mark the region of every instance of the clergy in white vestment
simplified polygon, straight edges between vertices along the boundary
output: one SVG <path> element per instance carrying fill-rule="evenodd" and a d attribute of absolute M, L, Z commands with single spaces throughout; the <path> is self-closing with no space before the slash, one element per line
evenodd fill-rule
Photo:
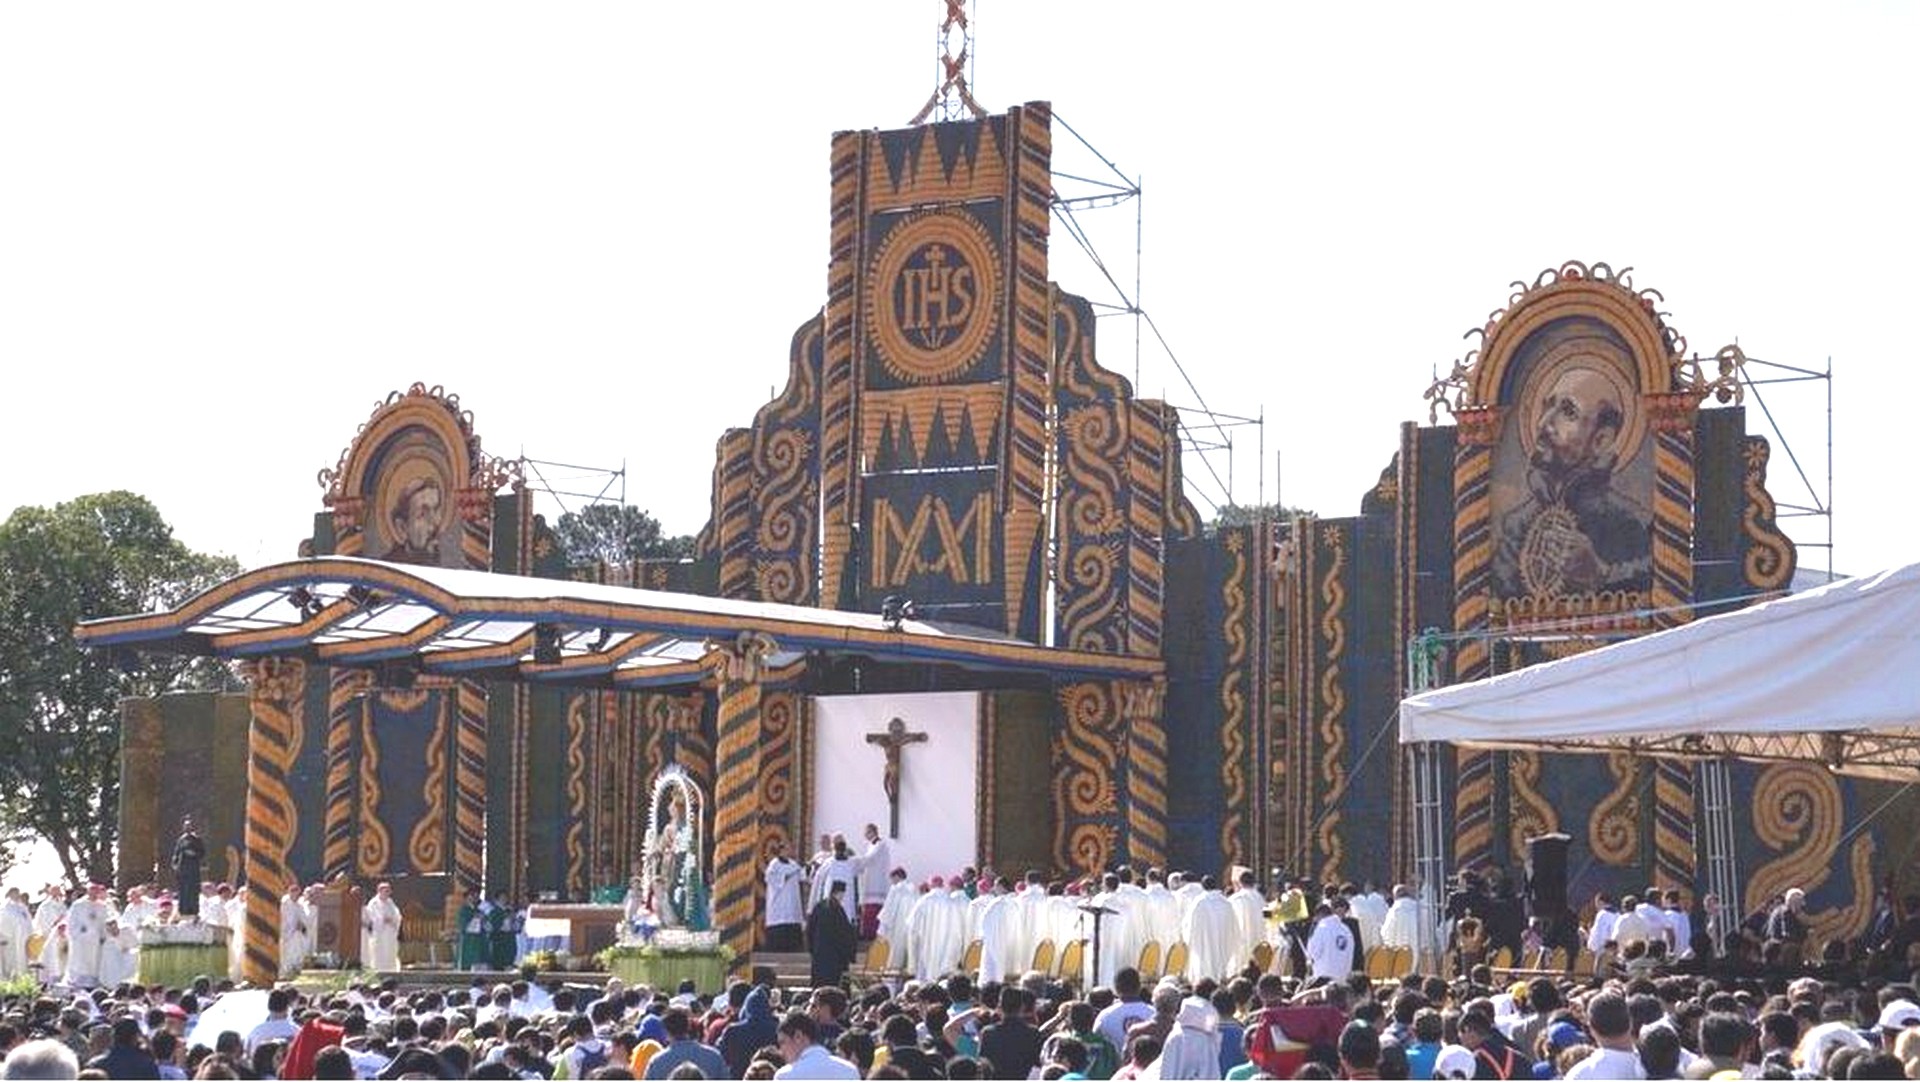
<path fill-rule="evenodd" d="M 1381 942 L 1385 947 L 1410 949 L 1415 947 L 1418 937 L 1419 905 L 1411 888 L 1403 884 L 1393 887 L 1394 897 L 1381 927 Z"/>
<path fill-rule="evenodd" d="M 57 983 L 65 979 L 70 954 L 66 921 L 62 919 L 54 924 L 45 936 L 37 959 L 44 982 Z"/>
<path fill-rule="evenodd" d="M 1057 962 L 1070 943 L 1082 936 L 1079 931 L 1082 915 L 1078 908 L 1085 900 L 1077 894 L 1070 894 L 1062 889 L 1062 893 L 1048 893 L 1042 917 L 1043 938 L 1051 939 L 1055 947 L 1055 958 Z"/>
<path fill-rule="evenodd" d="M 138 937 L 132 928 L 117 920 L 111 919 L 107 922 L 100 950 L 99 981 L 102 986 L 111 987 L 133 979 L 138 969 Z"/>
<path fill-rule="evenodd" d="M 858 914 L 855 898 L 857 887 L 857 875 L 851 851 L 842 835 L 834 835 L 834 849 L 832 855 L 816 870 L 812 884 L 809 910 L 828 897 L 831 883 L 840 882 L 846 885 L 841 895 L 843 907 L 846 911 L 850 922 L 857 924 Z"/>
<path fill-rule="evenodd" d="M 1125 913 L 1129 928 L 1122 949 L 1127 965 L 1137 966 L 1145 947 L 1152 935 L 1147 912 L 1148 901 L 1143 882 L 1139 881 L 1131 867 L 1122 864 L 1119 870 L 1120 885 L 1115 892 L 1115 905 Z"/>
<path fill-rule="evenodd" d="M 231 929 L 229 940 L 229 978 L 237 982 L 244 978 L 247 898 L 250 888 L 243 886 L 236 890 L 224 883 L 219 886 L 219 906 L 224 912 L 225 926 Z"/>
<path fill-rule="evenodd" d="M 202 885 L 202 894 L 199 907 L 199 915 L 202 922 L 221 927 L 229 927 L 228 903 L 231 897 L 231 889 L 224 884 L 208 882 Z"/>
<path fill-rule="evenodd" d="M 1652 925 L 1641 913 L 1637 896 L 1627 895 L 1622 898 L 1618 916 L 1614 922 L 1612 937 L 1623 949 L 1630 942 L 1647 940 L 1653 938 L 1664 938 L 1664 919 L 1658 926 Z"/>
<path fill-rule="evenodd" d="M 1381 934 L 1389 907 L 1387 901 L 1379 892 L 1375 884 L 1368 882 L 1363 890 L 1350 897 L 1350 912 L 1359 924 L 1363 952 L 1371 950 L 1382 943 Z"/>
<path fill-rule="evenodd" d="M 876 935 L 888 942 L 890 951 L 889 968 L 901 969 L 910 964 L 906 961 L 908 945 L 905 937 L 906 921 L 920 893 L 908 879 L 904 868 L 891 869 L 889 888 L 876 920 Z"/>
<path fill-rule="evenodd" d="M 1671 955 L 1676 959 L 1687 959 L 1693 957 L 1691 917 L 1688 912 L 1680 906 L 1681 897 L 1677 890 L 1668 890 L 1664 897 L 1663 912 L 1673 944 Z"/>
<path fill-rule="evenodd" d="M 859 918 L 856 923 L 862 939 L 871 939 L 878 934 L 878 918 L 891 886 L 892 861 L 891 846 L 876 824 L 868 823 L 865 828 L 866 850 L 856 860 Z"/>
<path fill-rule="evenodd" d="M 1238 888 L 1229 897 L 1236 914 L 1238 936 L 1233 966 L 1226 975 L 1231 976 L 1248 965 L 1256 948 L 1266 941 L 1266 923 L 1265 919 L 1266 897 L 1257 889 L 1257 878 L 1250 869 L 1240 868 L 1236 877 Z"/>
<path fill-rule="evenodd" d="M 29 943 L 34 934 L 33 920 L 27 906 L 25 893 L 16 888 L 7 890 L 4 902 L 0 902 L 0 979 L 9 979 L 26 973 L 29 962 Z"/>
<path fill-rule="evenodd" d="M 136 932 L 143 925 L 154 919 L 157 911 L 155 900 L 149 895 L 147 887 L 139 884 L 128 889 L 125 902 L 119 913 L 119 923 L 124 930 Z"/>
<path fill-rule="evenodd" d="M 286 978 L 297 974 L 303 966 L 312 944 L 310 925 L 302 901 L 302 887 L 296 882 L 289 885 L 280 902 L 280 977 Z"/>
<path fill-rule="evenodd" d="M 35 909 L 33 915 L 33 933 L 43 943 L 50 938 L 55 926 L 63 920 L 67 909 L 64 890 L 59 884 L 48 884 L 44 890 L 44 896 Z M 54 975 L 49 973 L 49 979 L 53 979 Z"/>
<path fill-rule="evenodd" d="M 1616 939 L 1615 932 L 1619 917 L 1619 913 L 1611 897 L 1603 892 L 1595 896 L 1595 911 L 1587 936 L 1587 949 L 1596 956 L 1600 954 L 1605 944 Z"/>
<path fill-rule="evenodd" d="M 802 898 L 803 868 L 789 855 L 785 841 L 779 841 L 763 875 L 766 891 L 766 950 L 776 953 L 796 953 L 804 949 L 802 930 L 805 920 Z"/>
<path fill-rule="evenodd" d="M 1351 973 L 1353 966 L 1353 934 L 1343 918 L 1334 912 L 1331 906 L 1323 902 L 1314 911 L 1315 922 L 1305 948 L 1310 978 L 1326 978 L 1336 981 L 1343 980 Z"/>
<path fill-rule="evenodd" d="M 1179 882 L 1170 886 L 1180 904 L 1181 924 L 1183 929 L 1195 903 L 1205 890 L 1200 879 L 1193 876 L 1175 873 Z"/>
<path fill-rule="evenodd" d="M 1108 911 L 1099 914 L 1083 911 L 1079 937 L 1087 941 L 1084 962 L 1095 984 L 1110 988 L 1114 986 L 1115 975 L 1122 969 L 1136 967 L 1139 951 L 1134 949 L 1132 957 L 1127 957 L 1125 947 L 1132 937 L 1129 928 L 1130 916 L 1117 897 L 1118 877 L 1110 872 L 1103 878 L 1101 891 L 1086 901 L 1090 908 Z"/>
<path fill-rule="evenodd" d="M 84 988 L 95 987 L 100 981 L 100 955 L 108 921 L 117 917 L 106 900 L 107 892 L 105 884 L 90 884 L 87 896 L 76 902 L 67 910 L 68 950 L 66 980 L 69 985 Z"/>
<path fill-rule="evenodd" d="M 820 871 L 833 857 L 833 834 L 823 832 L 819 837 L 818 848 L 803 866 L 803 898 L 808 912 L 817 902 L 817 898 L 826 896 L 824 884 L 820 884 L 819 891 L 816 897 L 816 884 L 820 882 Z"/>
<path fill-rule="evenodd" d="M 1143 915 L 1149 938 L 1160 944 L 1163 957 L 1182 936 L 1183 922 L 1182 908 L 1179 900 L 1166 884 L 1164 875 L 1159 868 L 1150 868 L 1147 873 L 1147 884 L 1144 890 Z"/>
<path fill-rule="evenodd" d="M 1022 974 L 1031 966 L 1040 941 L 1053 938 L 1051 933 L 1048 895 L 1043 878 L 1038 871 L 1028 871 L 1024 885 L 1016 884 L 1015 901 L 1019 911 L 1021 936 L 1020 951 Z"/>
<path fill-rule="evenodd" d="M 1235 907 L 1217 888 L 1211 877 L 1207 877 L 1187 919 L 1183 934 L 1188 948 L 1188 958 L 1185 976 L 1190 982 L 1209 977 L 1219 981 L 1230 977 L 1236 972 L 1234 958 L 1239 936 Z"/>
<path fill-rule="evenodd" d="M 375 972 L 394 972 L 400 969 L 398 950 L 403 916 L 392 896 L 392 888 L 390 882 L 380 882 L 376 888 L 374 895 L 363 908 L 363 926 L 366 931 L 366 956 L 362 963 Z"/>
<path fill-rule="evenodd" d="M 916 978 L 924 981 L 937 979 L 957 969 L 970 939 L 968 927 L 968 897 L 957 881 L 945 889 L 936 878 L 930 885 L 930 890 L 919 899 L 909 917 L 909 952 Z"/>
<path fill-rule="evenodd" d="M 1646 923 L 1648 930 L 1647 938 L 1651 940 L 1660 940 L 1667 943 L 1670 958 L 1674 955 L 1677 946 L 1673 941 L 1673 930 L 1665 912 L 1660 906 L 1661 895 L 1657 888 L 1650 888 L 1635 909 L 1635 913 Z"/>
<path fill-rule="evenodd" d="M 1030 953 L 1025 958 L 1021 957 L 1022 931 L 1022 910 L 1011 890 L 1011 881 L 1002 876 L 995 883 L 987 905 L 983 911 L 981 935 L 982 946 L 978 979 L 983 984 L 991 981 L 1006 982 L 1018 979 L 1024 972 Z"/>

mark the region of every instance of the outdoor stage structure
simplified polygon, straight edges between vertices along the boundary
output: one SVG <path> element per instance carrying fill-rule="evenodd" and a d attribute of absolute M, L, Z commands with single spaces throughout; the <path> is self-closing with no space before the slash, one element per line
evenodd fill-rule
<path fill-rule="evenodd" d="M 1694 357 L 1649 290 L 1604 264 L 1567 263 L 1518 284 L 1450 375 L 1431 388 L 1429 424 L 1405 424 L 1357 514 L 1211 529 L 1184 496 L 1177 414 L 1098 363 L 1094 308 L 1049 280 L 1051 110 L 1039 102 L 969 119 L 832 136 L 826 305 L 793 334 L 785 392 L 718 440 L 710 514 L 694 560 L 569 570 L 512 465 L 487 456 L 463 402 L 421 385 L 382 401 L 321 482 L 323 507 L 297 561 L 250 572 L 174 612 L 94 621 L 78 633 L 95 647 L 206 652 L 247 662 L 251 695 L 130 701 L 124 711 L 121 880 L 151 878 L 183 812 L 205 825 L 211 875 L 249 882 L 248 968 L 257 978 L 275 970 L 279 896 L 288 877 L 391 880 L 414 928 L 434 927 L 460 884 L 575 899 L 628 878 L 642 854 L 649 780 L 677 763 L 707 792 L 714 923 L 743 955 L 757 933 L 761 867 L 778 842 L 805 859 L 817 832 L 899 822 L 896 852 L 915 877 L 957 872 L 935 832 L 977 865 L 1077 875 L 1124 862 L 1217 872 L 1235 864 L 1331 879 L 1401 880 L 1412 870 L 1410 764 L 1391 730 L 1416 635 L 1455 632 L 1440 680 L 1467 680 L 1787 590 L 1797 562 L 1766 488 L 1769 444 L 1745 431 L 1738 351 Z M 1572 894 L 1699 882 L 1700 765 L 1633 757 L 1458 751 L 1441 770 L 1453 866 L 1518 865 L 1526 836 L 1562 829 L 1574 837 Z M 1913 820 L 1911 802 L 1885 785 L 1835 777 L 1816 763 L 1741 764 L 1727 772 L 1743 818 L 1736 846 L 1747 908 L 1791 885 L 1807 889 L 1819 939 L 1863 931 L 1878 877 L 1911 870 L 1913 845 L 1879 825 Z M 819 778 L 872 777 L 858 797 Z M 1855 829 L 1892 796 L 1902 811 Z"/>

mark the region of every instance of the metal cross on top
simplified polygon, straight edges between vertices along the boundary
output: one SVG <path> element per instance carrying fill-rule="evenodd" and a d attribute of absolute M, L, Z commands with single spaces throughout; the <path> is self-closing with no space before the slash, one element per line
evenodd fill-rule
<path fill-rule="evenodd" d="M 973 38 L 965 0 L 943 0 L 947 12 L 935 35 L 938 61 L 936 90 L 909 123 L 915 125 L 925 123 L 930 117 L 939 121 L 960 120 L 966 113 L 977 119 L 985 117 L 987 112 L 973 97 L 967 76 L 970 69 Z"/>
<path fill-rule="evenodd" d="M 896 717 L 889 721 L 884 731 L 866 734 L 866 741 L 883 749 L 885 756 L 883 787 L 890 809 L 889 837 L 897 839 L 899 824 L 901 755 L 904 745 L 928 742 L 929 736 L 926 732 L 909 732 L 903 719 Z"/>

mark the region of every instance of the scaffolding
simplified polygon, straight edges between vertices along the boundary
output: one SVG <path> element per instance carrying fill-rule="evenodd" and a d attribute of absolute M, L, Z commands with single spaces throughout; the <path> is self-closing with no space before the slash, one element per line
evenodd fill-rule
<path fill-rule="evenodd" d="M 623 460 L 618 468 L 587 466 L 531 457 L 523 451 L 515 461 L 521 471 L 528 492 L 534 497 L 536 510 L 553 512 L 555 518 L 597 504 L 607 503 L 626 505 L 627 463 Z"/>
<path fill-rule="evenodd" d="M 1132 333 L 1132 383 L 1136 392 L 1141 391 L 1145 350 L 1149 344 L 1173 371 L 1191 404 L 1175 402 L 1181 451 L 1199 466 L 1185 470 L 1188 493 L 1214 512 L 1240 505 L 1235 467 L 1237 446 L 1249 428 L 1254 430 L 1257 471 L 1255 506 L 1265 506 L 1265 451 L 1264 410 L 1253 416 L 1235 415 L 1212 408 L 1169 341 L 1142 302 L 1144 254 L 1144 191 L 1141 177 L 1129 175 L 1055 111 L 1053 121 L 1072 138 L 1056 144 L 1056 151 L 1091 156 L 1085 168 L 1054 162 L 1052 218 L 1086 258 L 1110 291 L 1105 298 L 1087 297 L 1098 319 L 1127 319 Z M 1103 255 L 1082 212 L 1114 210 L 1130 205 L 1133 211 L 1131 264 L 1115 267 Z"/>

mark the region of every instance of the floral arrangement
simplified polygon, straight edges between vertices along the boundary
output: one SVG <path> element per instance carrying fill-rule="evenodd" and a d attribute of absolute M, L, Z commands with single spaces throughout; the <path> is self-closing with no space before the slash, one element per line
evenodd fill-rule
<path fill-rule="evenodd" d="M 611 970 L 614 961 L 623 958 L 657 958 L 676 955 L 714 955 L 730 966 L 737 954 L 730 948 L 720 943 L 716 932 L 696 933 L 678 929 L 663 930 L 649 943 L 623 943 L 604 949 L 594 957 L 601 970 Z"/>

